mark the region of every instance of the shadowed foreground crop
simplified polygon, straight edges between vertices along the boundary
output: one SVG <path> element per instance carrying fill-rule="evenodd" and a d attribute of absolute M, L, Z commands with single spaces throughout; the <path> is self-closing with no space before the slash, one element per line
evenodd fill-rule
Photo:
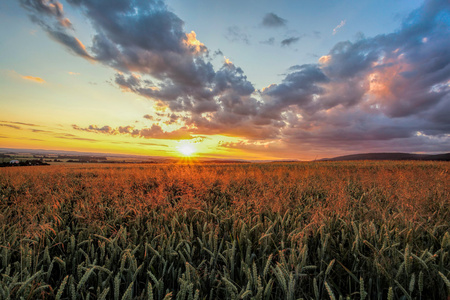
<path fill-rule="evenodd" d="M 448 299 L 450 287 L 450 184 L 449 164 L 433 162 L 323 162 L 312 163 L 207 165 L 129 165 L 99 166 L 93 165 L 5 168 L 0 170 L 0 299 L 308 299 Z"/>

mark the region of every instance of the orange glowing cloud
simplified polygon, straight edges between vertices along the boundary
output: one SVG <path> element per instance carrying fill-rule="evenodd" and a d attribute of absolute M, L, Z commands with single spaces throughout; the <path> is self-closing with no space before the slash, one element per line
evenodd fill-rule
<path fill-rule="evenodd" d="M 196 54 L 205 52 L 207 49 L 205 45 L 198 40 L 197 41 L 196 34 L 194 31 L 189 32 L 191 33 L 186 33 L 186 38 L 184 41 L 185 46 L 190 49 Z"/>
<path fill-rule="evenodd" d="M 43 79 L 39 77 L 29 76 L 20 76 L 24 79 L 32 81 L 39 83 L 44 83 L 47 82 Z"/>
<path fill-rule="evenodd" d="M 80 49 L 83 49 L 86 53 L 86 48 L 84 44 L 77 38 L 74 38 L 78 45 Z"/>
<path fill-rule="evenodd" d="M 65 19 L 61 19 L 59 22 L 62 26 L 68 28 L 72 27 L 72 24 L 68 18 L 63 18 Z"/>
<path fill-rule="evenodd" d="M 410 71 L 411 67 L 409 65 L 397 60 L 397 63 L 394 63 L 394 60 L 384 60 L 380 63 L 385 65 L 386 67 L 371 73 L 368 75 L 367 79 L 369 83 L 369 93 L 376 96 L 380 99 L 390 99 L 394 96 L 395 90 L 403 90 L 407 88 L 407 82 L 400 74 L 403 72 Z M 388 66 L 389 63 L 392 63 L 392 66 Z M 395 81 L 395 88 L 392 86 Z M 375 65 L 379 65 L 378 61 Z"/>
<path fill-rule="evenodd" d="M 321 56 L 319 59 L 319 63 L 323 65 L 327 64 L 331 59 L 331 55 L 327 55 L 325 56 Z"/>
<path fill-rule="evenodd" d="M 392 73 L 387 73 L 381 74 L 377 72 L 373 73 L 368 76 L 369 86 L 369 93 L 375 95 L 380 98 L 386 98 L 392 95 L 389 85 L 393 75 Z"/>
<path fill-rule="evenodd" d="M 266 92 L 271 88 L 275 87 L 277 85 L 275 84 L 270 84 L 269 86 L 265 87 L 262 88 L 262 92 Z"/>

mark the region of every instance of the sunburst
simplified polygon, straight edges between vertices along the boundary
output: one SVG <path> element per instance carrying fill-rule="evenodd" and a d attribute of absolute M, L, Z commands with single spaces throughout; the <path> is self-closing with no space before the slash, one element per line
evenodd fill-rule
<path fill-rule="evenodd" d="M 183 144 L 178 147 L 178 151 L 184 156 L 189 157 L 193 155 L 196 151 L 195 147 L 191 144 Z"/>

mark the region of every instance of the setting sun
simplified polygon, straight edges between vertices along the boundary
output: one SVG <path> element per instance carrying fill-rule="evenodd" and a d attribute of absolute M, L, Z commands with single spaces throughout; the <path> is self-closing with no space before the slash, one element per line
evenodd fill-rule
<path fill-rule="evenodd" d="M 184 144 L 178 147 L 178 151 L 185 156 L 191 156 L 196 151 L 193 145 L 189 144 Z"/>

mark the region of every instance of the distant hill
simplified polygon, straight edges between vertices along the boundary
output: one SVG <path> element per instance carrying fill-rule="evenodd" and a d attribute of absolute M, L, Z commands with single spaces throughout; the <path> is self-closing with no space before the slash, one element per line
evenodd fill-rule
<path fill-rule="evenodd" d="M 438 154 L 433 155 L 425 154 L 398 153 L 367 153 L 363 154 L 357 154 L 341 156 L 330 158 L 321 159 L 321 161 L 341 161 L 362 160 L 416 160 L 439 161 L 450 161 L 450 153 Z"/>

